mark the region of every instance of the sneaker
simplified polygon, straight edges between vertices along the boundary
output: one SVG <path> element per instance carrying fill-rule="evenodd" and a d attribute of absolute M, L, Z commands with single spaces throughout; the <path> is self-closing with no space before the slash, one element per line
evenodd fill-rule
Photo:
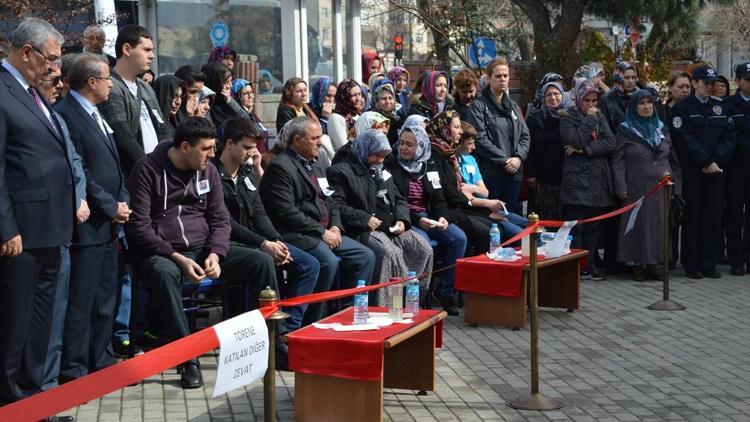
<path fill-rule="evenodd" d="M 137 338 L 134 342 L 145 349 L 151 349 L 160 347 L 170 343 L 170 340 L 159 336 L 147 330 L 142 333 L 141 337 Z"/>
<path fill-rule="evenodd" d="M 112 344 L 114 354 L 118 358 L 126 359 L 131 357 L 130 354 L 131 343 L 129 339 L 127 339 L 120 341 L 114 341 Z M 135 356 L 141 355 L 145 352 L 142 349 L 134 345 L 132 346 L 132 355 Z"/>
<path fill-rule="evenodd" d="M 433 299 L 437 301 L 449 315 L 454 316 L 459 315 L 459 311 L 454 297 L 451 295 L 443 295 L 434 290 L 433 289 L 432 294 Z"/>

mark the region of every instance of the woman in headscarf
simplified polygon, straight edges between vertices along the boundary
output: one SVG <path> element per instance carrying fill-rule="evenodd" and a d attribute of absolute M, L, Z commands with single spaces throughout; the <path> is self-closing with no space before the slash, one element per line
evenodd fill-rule
<path fill-rule="evenodd" d="M 558 111 L 567 108 L 568 104 L 565 100 L 563 87 L 560 82 L 553 81 L 541 86 L 542 103 L 539 109 L 530 114 L 526 120 L 531 139 L 530 150 L 526 165 L 525 174 L 527 185 L 529 189 L 529 198 L 528 209 L 537 213 L 545 220 L 560 220 L 564 217 L 559 201 L 560 186 L 562 177 L 562 169 L 565 155 L 559 129 L 560 117 Z"/>
<path fill-rule="evenodd" d="M 258 79 L 258 94 L 261 95 L 271 94 L 273 91 L 273 81 L 272 83 L 273 77 L 271 72 L 265 69 L 260 69 Z"/>
<path fill-rule="evenodd" d="M 261 154 L 268 150 L 268 141 L 269 133 L 267 129 L 260 119 L 255 110 L 255 102 L 256 96 L 254 86 L 245 79 L 237 79 L 232 82 L 232 94 L 235 100 L 243 109 L 246 113 L 248 118 L 257 126 L 262 136 L 262 140 L 258 143 L 257 148 Z"/>
<path fill-rule="evenodd" d="M 364 109 L 364 101 L 360 85 L 352 79 L 345 79 L 338 84 L 336 93 L 334 113 L 328 118 L 328 133 L 331 139 L 334 152 L 336 152 L 348 142 L 356 137 L 355 128 L 355 122 Z"/>
<path fill-rule="evenodd" d="M 328 133 L 327 125 L 328 123 L 328 119 L 331 115 L 335 107 L 335 99 L 337 88 L 330 78 L 323 76 L 318 79 L 315 83 L 312 90 L 311 95 L 310 105 L 320 122 L 324 134 Z"/>
<path fill-rule="evenodd" d="M 230 68 L 220 62 L 208 63 L 201 68 L 206 77 L 205 86 L 217 93 L 216 99 L 211 107 L 211 119 L 216 126 L 219 126 L 229 119 L 237 117 L 245 117 L 246 113 L 237 101 L 233 99 L 231 92 L 233 78 Z"/>
<path fill-rule="evenodd" d="M 681 195 L 681 174 L 680 167 L 667 130 L 658 117 L 655 108 L 656 100 L 648 90 L 641 89 L 632 94 L 625 121 L 621 123 L 616 140 L 616 149 L 612 160 L 615 188 L 618 197 L 628 204 L 636 201 L 661 181 L 665 171 L 670 171 L 675 182 L 674 195 Z M 663 263 L 663 234 L 664 226 L 663 211 L 664 203 L 662 194 L 656 194 L 646 198 L 642 202 L 635 224 L 629 232 L 625 233 L 630 214 L 626 213 L 620 220 L 620 227 L 618 239 L 617 260 L 622 263 L 633 263 L 632 278 L 636 281 L 642 281 L 646 278 L 662 281 L 663 276 L 658 266 Z"/>
<path fill-rule="evenodd" d="M 402 118 L 408 111 L 410 90 L 409 85 L 410 74 L 405 68 L 397 66 L 390 68 L 388 74 L 388 78 L 394 86 L 395 90 L 396 101 L 402 106 Z"/>
<path fill-rule="evenodd" d="M 371 50 L 362 53 L 362 81 L 369 81 L 370 76 L 376 73 L 382 72 L 383 66 L 383 61 L 382 59 L 375 50 Z"/>
<path fill-rule="evenodd" d="M 398 139 L 398 130 L 403 123 L 401 117 L 400 110 L 402 107 L 396 100 L 395 88 L 388 78 L 375 83 L 372 92 L 372 97 L 371 110 L 379 113 L 387 118 L 389 122 L 389 130 L 387 134 L 388 138 L 392 145 L 396 143 Z"/>
<path fill-rule="evenodd" d="M 591 62 L 578 68 L 573 77 L 573 83 L 575 84 L 584 79 L 588 79 L 592 81 L 599 90 L 601 95 L 605 94 L 611 89 L 604 83 L 605 75 L 606 77 L 603 66 L 600 62 Z"/>
<path fill-rule="evenodd" d="M 210 50 L 209 55 L 208 63 L 222 63 L 232 70 L 237 59 L 236 52 L 232 49 L 225 45 L 225 46 L 214 47 Z"/>
<path fill-rule="evenodd" d="M 610 207 L 615 206 L 614 188 L 609 160 L 615 149 L 615 140 L 606 120 L 597 107 L 600 96 L 598 88 L 590 79 L 580 80 L 575 89 L 575 105 L 561 113 L 560 134 L 566 158 L 563 163 L 560 198 L 565 220 L 580 220 L 603 214 Z M 600 232 L 600 222 L 593 222 L 582 225 L 575 225 L 573 232 L 573 246 L 585 249 L 589 252 L 586 269 L 582 274 L 589 279 L 598 280 L 606 279 L 596 266 L 599 259 L 597 248 Z"/>
<path fill-rule="evenodd" d="M 406 198 L 413 230 L 427 239 L 433 239 L 438 243 L 442 256 L 441 260 L 444 266 L 452 266 L 458 258 L 463 257 L 466 251 L 467 239 L 465 234 L 457 225 L 449 223 L 447 205 L 443 196 L 443 189 L 437 167 L 431 157 L 432 153 L 429 137 L 418 121 L 416 124 L 402 127 L 396 147 L 398 152 L 395 160 L 388 161 L 388 168 L 401 195 Z M 455 277 L 455 268 L 441 272 L 439 285 L 433 288 L 433 294 L 449 315 L 459 315 L 454 295 Z"/>
<path fill-rule="evenodd" d="M 327 170 L 327 179 L 333 191 L 332 200 L 339 210 L 346 234 L 367 246 L 375 253 L 376 261 L 373 276 L 374 282 L 383 283 L 394 277 L 405 277 L 409 271 L 414 271 L 418 274 L 428 273 L 432 270 L 433 254 L 428 240 L 410 230 L 412 224 L 406 201 L 395 186 L 393 178 L 383 167 L 384 160 L 392 151 L 387 139 L 381 131 L 374 129 L 367 129 L 352 142 L 352 153 L 348 160 L 334 165 Z M 381 306 L 386 306 L 386 289 L 380 289 L 377 294 L 377 303 Z M 420 280 L 421 290 L 426 293 L 430 278 L 429 274 Z"/>
<path fill-rule="evenodd" d="M 387 118 L 379 113 L 372 111 L 366 111 L 360 115 L 355 124 L 355 139 L 368 130 L 372 129 L 376 129 L 385 134 L 389 132 L 389 122 Z M 333 157 L 332 164 L 349 161 L 352 153 L 353 142 L 348 142 L 341 147 L 335 154 Z"/>
<path fill-rule="evenodd" d="M 440 71 L 430 71 L 425 77 L 422 85 L 420 98 L 418 106 L 411 109 L 410 113 L 422 115 L 431 119 L 437 114 L 441 112 L 453 109 L 454 100 L 449 94 L 449 79 L 447 73 Z"/>
<path fill-rule="evenodd" d="M 458 149 L 463 133 L 462 123 L 457 111 L 449 110 L 437 114 L 428 124 L 426 129 L 431 142 L 431 160 L 435 163 L 442 188 L 442 193 L 448 209 L 447 214 L 448 221 L 455 224 L 465 232 L 468 241 L 467 248 L 467 255 L 476 255 L 487 251 L 489 247 L 489 231 L 493 221 L 489 218 L 489 214 L 502 208 L 498 201 L 493 202 L 495 209 L 489 210 L 481 206 L 481 201 L 475 205 L 468 205 L 473 198 L 471 192 L 464 192 L 460 167 Z"/>
<path fill-rule="evenodd" d="M 308 87 L 307 82 L 300 78 L 295 77 L 286 81 L 282 93 L 277 111 L 276 123 L 277 131 L 289 121 L 296 117 L 305 115 L 317 121 L 317 117 L 312 109 L 308 104 Z"/>
<path fill-rule="evenodd" d="M 205 85 L 198 94 L 197 100 L 198 104 L 194 116 L 201 117 L 205 117 L 210 119 L 210 112 L 212 108 L 216 101 L 216 93 Z"/>
<path fill-rule="evenodd" d="M 561 86 L 564 78 L 560 75 L 556 73 L 547 73 L 541 80 L 538 85 L 532 102 L 531 107 L 527 115 L 530 115 L 537 112 L 543 108 L 544 102 L 544 88 L 548 83 L 553 82 L 558 82 Z"/>
<path fill-rule="evenodd" d="M 175 131 L 177 126 L 177 114 L 182 103 L 182 95 L 185 84 L 181 79 L 173 75 L 163 75 L 154 81 L 153 86 L 162 114 L 165 118 L 165 127 L 168 132 L 166 135 L 171 138 Z"/>

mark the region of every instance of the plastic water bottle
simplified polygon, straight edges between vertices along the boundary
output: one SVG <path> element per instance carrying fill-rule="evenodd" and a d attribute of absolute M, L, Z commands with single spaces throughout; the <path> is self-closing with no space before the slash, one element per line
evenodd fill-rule
<path fill-rule="evenodd" d="M 573 239 L 573 235 L 569 235 L 566 242 L 565 243 L 563 251 L 564 254 L 568 254 L 571 253 L 571 244 Z"/>
<path fill-rule="evenodd" d="M 400 284 L 396 284 L 388 287 L 388 309 L 389 317 L 394 321 L 401 321 L 403 318 L 403 304 L 404 286 Z"/>
<path fill-rule="evenodd" d="M 415 278 L 405 283 L 405 300 L 406 300 L 404 312 L 406 317 L 415 318 L 419 313 L 419 300 L 420 296 L 419 287 L 419 279 Z M 417 272 L 410 271 L 408 274 L 409 277 L 415 277 Z"/>
<path fill-rule="evenodd" d="M 368 312 L 368 294 L 369 293 L 365 292 L 354 295 L 353 303 L 354 301 L 354 311 L 353 324 L 358 325 L 367 324 Z M 361 288 L 365 287 L 365 280 L 358 280 L 357 284 L 357 288 Z"/>
<path fill-rule="evenodd" d="M 497 225 L 497 223 L 493 223 L 490 232 L 490 242 L 489 251 L 490 255 L 494 255 L 496 250 L 500 248 L 501 242 L 501 236 L 500 231 Z"/>

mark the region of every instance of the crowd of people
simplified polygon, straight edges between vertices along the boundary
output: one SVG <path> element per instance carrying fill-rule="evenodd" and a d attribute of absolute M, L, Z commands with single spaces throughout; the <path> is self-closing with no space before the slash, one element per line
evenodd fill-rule
<path fill-rule="evenodd" d="M 453 268 L 430 277 L 433 266 L 450 267 L 457 259 L 487 252 L 491 225 L 498 224 L 506 241 L 527 226 L 523 205 L 549 220 L 582 220 L 639 200 L 670 171 L 673 181 L 671 267 L 680 259 L 689 278 L 720 277 L 717 266 L 725 249 L 732 275 L 750 271 L 750 62 L 735 67 L 737 92 L 731 96 L 729 83 L 705 63 L 670 75 L 665 100 L 641 81 L 633 63 L 619 63 L 608 87 L 602 66 L 594 62 L 580 67 L 567 91 L 564 76 L 550 72 L 541 79 L 532 102 L 524 109 L 510 97 L 511 64 L 496 58 L 479 74 L 467 68 L 452 76 L 439 70 L 417 75 L 413 90 L 409 72 L 400 66 L 385 70 L 383 59 L 372 51 L 363 55 L 364 81 L 290 78 L 281 91 L 274 139 L 256 112 L 256 96 L 265 89 L 260 82 L 234 78 L 235 53 L 227 47 L 213 49 L 206 64 L 181 66 L 174 74 L 149 75 L 155 48 L 147 29 L 132 24 L 121 28 L 115 43 L 115 58 L 102 54 L 103 32 L 95 27 L 86 30 L 83 53 L 61 55 L 63 37 L 46 21 L 28 17 L 13 32 L 9 54 L 0 67 L 0 315 L 7 323 L 0 328 L 0 403 L 9 403 L 114 364 L 117 358 L 142 352 L 135 344 L 154 347 L 190 334 L 182 302 L 182 284 L 212 278 L 241 293 L 230 295 L 229 316 L 257 308 L 259 291 L 268 286 L 289 297 L 355 286 L 358 279 L 378 284 L 414 271 L 424 275 L 420 280 L 423 304 L 429 293 L 451 316 L 459 313 Z M 636 281 L 661 278 L 664 202 L 661 194 L 642 200 L 632 229 L 627 216 L 574 227 L 573 244 L 590 252 L 582 277 L 602 281 L 605 273 L 627 269 Z M 287 332 L 316 321 L 329 311 L 324 303 L 287 307 Z M 179 366 L 183 388 L 198 388 L 204 383 L 195 358 Z M 131 308 L 133 280 L 149 297 Z M 277 341 L 277 365 L 285 366 L 285 345 Z M 385 304 L 383 292 L 372 295 L 372 303 Z"/>

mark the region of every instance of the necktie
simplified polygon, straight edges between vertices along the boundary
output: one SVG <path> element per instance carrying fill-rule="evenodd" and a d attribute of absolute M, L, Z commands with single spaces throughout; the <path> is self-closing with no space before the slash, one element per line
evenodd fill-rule
<path fill-rule="evenodd" d="M 93 117 L 97 124 L 104 134 L 106 138 L 108 138 L 106 129 L 101 118 L 98 113 L 95 109 L 92 113 L 92 117 Z"/>
<path fill-rule="evenodd" d="M 37 106 L 42 113 L 49 121 L 56 134 L 59 135 L 59 133 L 55 124 L 51 117 L 49 110 L 45 107 L 40 98 L 35 88 L 30 86 L 28 89 L 28 91 L 34 100 Z"/>

